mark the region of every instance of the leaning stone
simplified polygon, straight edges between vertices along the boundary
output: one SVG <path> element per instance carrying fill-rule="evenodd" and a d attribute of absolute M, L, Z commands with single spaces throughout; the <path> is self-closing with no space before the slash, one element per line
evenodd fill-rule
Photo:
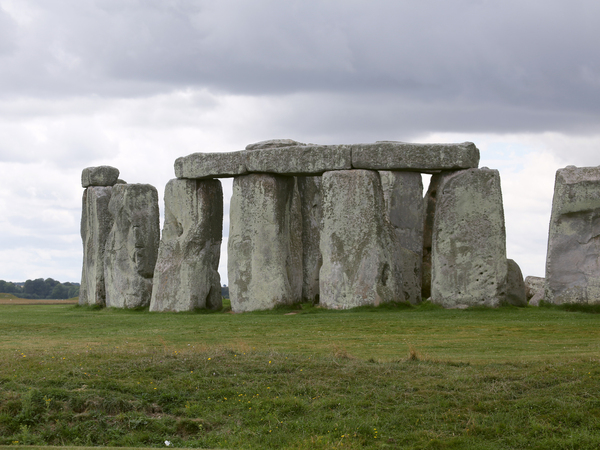
<path fill-rule="evenodd" d="M 345 145 L 304 145 L 300 146 L 277 147 L 246 151 L 246 167 L 248 172 L 282 174 L 287 175 L 315 175 L 324 173 L 326 171 L 351 169 L 351 154 L 350 147 Z"/>
<path fill-rule="evenodd" d="M 423 223 L 424 219 L 423 196 L 423 187 L 421 174 L 416 172 L 396 171 L 380 171 L 386 214 L 396 233 L 400 247 L 408 251 L 403 251 L 402 258 L 398 263 L 402 268 L 403 275 L 404 289 L 406 300 L 412 303 L 421 303 L 421 275 L 423 244 Z"/>
<path fill-rule="evenodd" d="M 94 305 L 105 306 L 104 258 L 105 244 L 114 220 L 109 212 L 109 203 L 113 187 L 91 186 L 84 190 L 82 205 L 81 234 L 83 245 L 83 261 L 79 300 L 79 305 Z"/>
<path fill-rule="evenodd" d="M 579 168 L 572 166 L 557 170 L 549 232 L 546 268 L 545 301 L 556 304 L 570 303 L 600 304 L 600 166 Z"/>
<path fill-rule="evenodd" d="M 220 278 L 218 270 L 222 237 L 223 213 L 223 195 L 220 180 L 193 180 L 175 179 L 169 181 L 165 188 L 165 220 L 154 271 L 152 297 L 149 311 L 191 311 L 195 309 L 220 309 L 222 305 Z"/>
<path fill-rule="evenodd" d="M 112 186 L 117 183 L 119 175 L 119 169 L 109 166 L 98 166 L 96 167 L 91 167 L 85 168 L 82 172 L 82 187 L 86 188 L 90 186 Z"/>
<path fill-rule="evenodd" d="M 385 208 L 380 178 L 378 172 L 362 170 L 329 171 L 323 175 L 322 186 L 322 212 L 323 216 L 320 246 L 323 261 L 320 273 L 320 306 L 331 309 L 345 309 L 366 305 L 378 305 L 385 302 L 404 301 L 401 269 L 397 264 L 401 257 L 396 254 L 400 249 L 396 235 L 385 215 Z"/>
<path fill-rule="evenodd" d="M 322 263 L 322 258 L 319 246 L 320 244 L 320 233 L 322 213 L 321 200 L 321 182 L 322 178 L 318 176 L 310 177 L 297 177 L 297 184 L 301 201 L 301 217 L 302 223 L 301 227 L 302 237 L 302 263 L 303 273 L 302 296 L 303 301 L 314 303 L 319 303 L 319 273 Z"/>
<path fill-rule="evenodd" d="M 458 170 L 478 167 L 479 161 L 479 151 L 473 143 L 467 142 L 459 144 L 418 144 L 389 141 L 380 141 L 373 144 L 360 144 L 352 145 L 352 168 L 383 170 L 409 170 L 425 172 L 445 170 Z"/>
<path fill-rule="evenodd" d="M 505 227 L 499 171 L 483 168 L 465 170 L 444 176 L 438 189 L 432 240 L 432 302 L 451 309 L 460 306 L 483 306 L 496 307 L 505 302 L 507 273 Z"/>
<path fill-rule="evenodd" d="M 294 140 L 288 139 L 274 139 L 272 140 L 267 140 L 247 145 L 245 150 L 253 150 L 262 149 L 283 147 L 298 146 L 303 146 L 307 144 L 298 142 Z"/>
<path fill-rule="evenodd" d="M 527 300 L 531 299 L 537 292 L 541 290 L 543 291 L 545 286 L 545 278 L 541 277 L 527 276 L 524 281 L 526 290 Z"/>
<path fill-rule="evenodd" d="M 517 263 L 511 259 L 507 259 L 507 276 L 506 299 L 507 303 L 514 306 L 527 306 L 527 302 L 526 289 L 521 270 Z"/>
<path fill-rule="evenodd" d="M 432 238 L 436 204 L 437 200 L 437 192 L 443 177 L 447 175 L 447 171 L 443 173 L 432 175 L 428 189 L 423 201 L 424 213 L 425 214 L 423 236 L 423 252 L 421 294 L 423 298 L 428 299 L 431 297 L 431 266 Z"/>
<path fill-rule="evenodd" d="M 302 274 L 301 259 L 301 249 L 292 229 L 296 224 L 293 219 L 295 182 L 294 178 L 265 174 L 252 174 L 234 178 L 230 208 L 230 228 L 228 244 L 228 267 L 229 289 L 232 311 L 239 312 L 270 309 L 278 305 L 297 303 L 301 298 L 301 283 L 297 284 L 298 274 Z"/>
<path fill-rule="evenodd" d="M 160 230 L 159 223 L 158 194 L 156 188 L 147 184 L 118 184 L 113 187 L 112 195 L 109 205 L 109 210 L 113 218 L 114 222 L 106 243 L 104 264 L 106 289 L 106 307 L 131 308 L 149 306 L 152 290 L 152 279 L 157 257 Z"/>
<path fill-rule="evenodd" d="M 237 151 L 226 153 L 194 153 L 184 157 L 177 158 L 174 164 L 175 174 L 176 178 L 197 179 L 230 177 L 245 174 L 247 173 L 245 162 L 245 151 Z"/>

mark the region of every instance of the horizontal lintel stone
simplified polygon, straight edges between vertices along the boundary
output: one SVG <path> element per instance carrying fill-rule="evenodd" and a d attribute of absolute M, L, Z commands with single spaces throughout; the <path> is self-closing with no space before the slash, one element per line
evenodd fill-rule
<path fill-rule="evenodd" d="M 266 148 L 258 150 L 249 150 L 246 154 L 246 167 L 248 172 L 280 174 L 285 175 L 314 175 L 321 174 L 327 171 L 351 169 L 351 156 L 350 147 L 346 145 L 307 145 L 301 146 Z"/>
<path fill-rule="evenodd" d="M 194 153 L 187 156 L 176 159 L 175 164 L 175 174 L 177 178 L 199 179 L 206 178 L 224 178 L 247 174 L 245 159 L 245 150 L 225 153 Z"/>
<path fill-rule="evenodd" d="M 455 170 L 477 168 L 479 163 L 479 151 L 473 143 L 467 142 L 456 144 L 420 144 L 391 141 L 379 141 L 373 144 L 360 144 L 352 145 L 352 167 L 358 169 L 385 170 L 409 170 L 426 172 L 442 170 Z"/>
<path fill-rule="evenodd" d="M 199 179 L 232 177 L 252 173 L 269 173 L 283 175 L 319 175 L 327 171 L 357 169 L 384 170 L 405 170 L 432 173 L 448 170 L 458 170 L 479 167 L 479 151 L 473 143 L 467 142 L 460 144 L 417 144 L 387 141 L 380 141 L 370 144 L 340 145 L 326 145 L 304 144 L 289 140 L 273 140 L 250 145 L 244 150 L 226 153 L 195 153 L 175 160 L 175 174 L 177 178 Z"/>

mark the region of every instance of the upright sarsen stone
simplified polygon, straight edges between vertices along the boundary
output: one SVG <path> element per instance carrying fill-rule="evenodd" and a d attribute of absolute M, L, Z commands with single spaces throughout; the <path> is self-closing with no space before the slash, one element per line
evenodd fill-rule
<path fill-rule="evenodd" d="M 556 176 L 549 233 L 546 268 L 545 301 L 556 304 L 571 303 L 600 304 L 600 166 L 579 168 L 572 166 L 557 170 Z"/>
<path fill-rule="evenodd" d="M 228 267 L 229 289 L 232 311 L 239 312 L 269 309 L 281 304 L 291 304 L 301 300 L 302 261 L 299 241 L 294 217 L 299 205 L 295 198 L 295 178 L 265 174 L 250 174 L 235 178 L 230 206 L 230 228 L 228 244 Z"/>
<path fill-rule="evenodd" d="M 401 249 L 399 265 L 402 269 L 403 287 L 405 300 L 415 304 L 421 302 L 421 281 L 422 275 L 424 211 L 423 202 L 423 187 L 421 174 L 416 172 L 394 171 L 380 171 L 386 214 L 396 234 Z"/>
<path fill-rule="evenodd" d="M 322 258 L 320 250 L 320 234 L 322 214 L 321 195 L 321 182 L 322 178 L 319 176 L 308 176 L 306 177 L 297 177 L 297 183 L 299 194 L 301 201 L 301 209 L 302 257 L 303 278 L 302 291 L 302 300 L 318 304 L 319 298 L 319 274 L 322 263 Z"/>
<path fill-rule="evenodd" d="M 90 186 L 84 190 L 82 204 L 81 233 L 83 244 L 83 261 L 79 300 L 79 305 L 105 305 L 104 254 L 106 241 L 112 227 L 113 220 L 109 210 L 109 203 L 113 187 L 107 186 Z"/>
<path fill-rule="evenodd" d="M 507 274 L 506 243 L 505 225 L 499 174 L 497 170 L 483 169 L 472 169 L 451 173 L 443 176 L 438 190 L 432 240 L 432 279 L 431 294 L 432 302 L 451 308 L 455 307 L 484 306 L 496 307 L 505 302 Z"/>
<path fill-rule="evenodd" d="M 159 241 L 159 219 L 158 196 L 156 188 L 147 184 L 117 184 L 113 188 L 109 209 L 114 221 L 106 244 L 104 264 L 106 289 L 106 307 L 131 308 L 149 305 L 152 291 L 152 279 L 157 257 Z"/>
<path fill-rule="evenodd" d="M 396 253 L 400 247 L 395 233 L 386 217 L 382 188 L 378 172 L 365 170 L 329 171 L 323 175 L 322 186 L 322 203 L 323 225 L 320 244 L 323 261 L 320 273 L 320 305 L 332 309 L 346 309 L 364 305 L 378 305 L 384 302 L 404 301 L 401 270 L 396 263 L 400 260 Z"/>
<path fill-rule="evenodd" d="M 222 305 L 220 278 L 218 270 L 222 237 L 223 213 L 223 194 L 220 180 L 201 180 L 175 179 L 169 181 L 165 188 L 165 220 L 158 252 L 158 258 L 154 271 L 152 297 L 149 311 L 189 311 L 199 308 L 220 309 Z"/>

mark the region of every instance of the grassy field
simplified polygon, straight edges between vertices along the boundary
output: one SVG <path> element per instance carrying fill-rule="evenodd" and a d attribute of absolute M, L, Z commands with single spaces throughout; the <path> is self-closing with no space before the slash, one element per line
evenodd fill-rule
<path fill-rule="evenodd" d="M 157 314 L 144 311 L 100 310 L 69 305 L 8 305 L 0 305 L 0 445 L 50 445 L 168 447 L 199 447 L 222 448 L 450 448 L 513 449 L 600 448 L 600 315 L 591 310 L 569 311 L 556 308 L 514 308 L 458 310 L 442 310 L 432 306 L 367 308 L 348 311 L 326 311 L 309 307 L 244 314 L 216 313 Z"/>

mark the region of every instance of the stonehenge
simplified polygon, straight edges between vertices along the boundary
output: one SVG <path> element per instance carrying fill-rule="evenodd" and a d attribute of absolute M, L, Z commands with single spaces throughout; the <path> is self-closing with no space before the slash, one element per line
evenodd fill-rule
<path fill-rule="evenodd" d="M 523 277 L 517 262 L 507 258 L 505 222 L 499 171 L 479 166 L 479 151 L 474 144 L 417 144 L 383 141 L 368 144 L 320 145 L 280 139 L 259 142 L 231 153 L 194 153 L 175 160 L 175 178 L 166 184 L 164 200 L 165 220 L 160 237 L 157 190 L 150 185 L 128 184 L 119 179 L 119 170 L 106 166 L 85 168 L 82 173 L 83 193 L 81 235 L 84 249 L 80 304 L 125 308 L 148 306 L 153 312 L 221 308 L 219 263 L 223 229 L 223 194 L 219 178 L 234 177 L 229 216 L 228 275 L 232 312 L 262 310 L 306 301 L 324 308 L 342 309 L 393 302 L 419 303 L 425 298 L 446 308 L 514 306 L 538 305 L 542 302 L 600 304 L 600 167 L 577 168 L 569 166 L 557 172 L 550 224 L 545 278 Z M 424 172 L 432 175 L 425 196 L 421 176 Z"/>

